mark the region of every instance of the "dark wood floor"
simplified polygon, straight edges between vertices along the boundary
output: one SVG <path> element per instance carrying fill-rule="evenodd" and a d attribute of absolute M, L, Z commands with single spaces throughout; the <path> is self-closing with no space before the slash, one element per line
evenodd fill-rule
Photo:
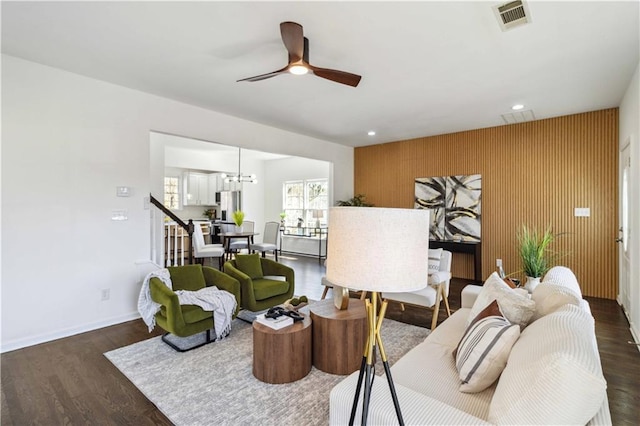
<path fill-rule="evenodd" d="M 170 421 L 104 357 L 103 353 L 160 334 L 159 328 L 150 335 L 141 319 L 2 354 L 0 358 L 2 402 L 1 409 L 1 422 L 2 426 L 19 425 L 57 425 L 61 424 L 120 425 L 170 425 Z M 609 404 L 614 425 L 640 425 L 640 353 L 635 347 L 627 343 L 631 338 L 627 321 L 621 309 L 614 301 L 589 298 L 589 302 L 596 321 L 596 332 L 604 373 L 608 383 Z M 324 288 L 318 283 L 325 270 L 316 258 L 282 256 L 281 261 L 294 267 L 296 271 L 296 295 L 304 294 L 313 299 L 319 299 Z M 425 327 L 430 327 L 431 311 L 407 306 L 403 313 L 396 304 L 390 304 L 387 317 Z M 454 310 L 460 307 L 460 293 L 468 280 L 454 279 L 451 286 L 450 305 Z M 441 308 L 439 322 L 446 320 L 446 312 Z"/>

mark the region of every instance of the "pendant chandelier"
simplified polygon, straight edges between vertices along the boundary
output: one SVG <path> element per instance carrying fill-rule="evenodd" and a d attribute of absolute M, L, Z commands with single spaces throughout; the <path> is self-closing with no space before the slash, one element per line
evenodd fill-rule
<path fill-rule="evenodd" d="M 238 148 L 238 174 L 228 175 L 224 172 L 221 177 L 223 178 L 226 183 L 234 182 L 238 182 L 242 183 L 244 182 L 256 184 L 258 183 L 257 177 L 255 174 L 247 175 L 243 175 L 241 172 L 241 148 Z"/>

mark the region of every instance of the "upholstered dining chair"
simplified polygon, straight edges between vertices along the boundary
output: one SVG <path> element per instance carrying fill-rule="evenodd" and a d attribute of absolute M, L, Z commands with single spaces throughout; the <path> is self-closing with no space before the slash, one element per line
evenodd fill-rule
<path fill-rule="evenodd" d="M 218 258 L 218 269 L 222 270 L 225 251 L 224 247 L 220 244 L 205 244 L 204 236 L 200 225 L 195 224 L 194 228 L 193 239 L 194 257 L 199 261 L 204 263 L 204 259 L 208 257 L 213 258 Z"/>
<path fill-rule="evenodd" d="M 382 298 L 386 300 L 398 302 L 401 304 L 401 309 L 404 310 L 404 304 L 408 304 L 433 309 L 431 328 L 432 330 L 436 327 L 441 300 L 444 301 L 448 317 L 451 314 L 448 301 L 448 296 L 451 277 L 451 267 L 452 253 L 442 249 L 429 249 L 428 262 L 430 262 L 429 275 L 427 278 L 427 286 L 423 289 L 412 292 L 397 293 L 385 292 L 382 293 Z"/>
<path fill-rule="evenodd" d="M 239 240 L 235 241 L 231 241 L 229 248 L 231 253 L 238 253 L 242 250 L 247 249 L 248 251 L 247 242 L 244 240 Z M 242 224 L 242 232 L 254 232 L 255 224 L 253 221 L 244 221 Z"/>
<path fill-rule="evenodd" d="M 280 234 L 280 222 L 272 222 L 265 223 L 265 228 L 262 243 L 251 244 L 251 251 L 257 251 L 262 253 L 262 257 L 265 257 L 266 251 L 273 251 L 275 257 L 275 261 L 278 262 L 278 246 Z"/>

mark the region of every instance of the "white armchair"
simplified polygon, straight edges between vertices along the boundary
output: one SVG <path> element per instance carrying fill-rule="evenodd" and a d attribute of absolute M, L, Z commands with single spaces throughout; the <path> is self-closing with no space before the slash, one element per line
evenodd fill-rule
<path fill-rule="evenodd" d="M 445 250 L 437 249 L 439 250 L 429 250 L 429 257 L 432 257 L 435 253 L 440 253 L 440 259 L 439 270 L 428 275 L 428 285 L 423 289 L 412 292 L 397 293 L 387 292 L 382 292 L 382 298 L 389 301 L 400 302 L 402 311 L 404 308 L 404 304 L 419 306 L 433 309 L 431 329 L 435 329 L 437 322 L 441 299 L 444 301 L 448 317 L 451 315 L 448 301 L 448 297 L 451 275 L 451 267 L 452 253 Z"/>

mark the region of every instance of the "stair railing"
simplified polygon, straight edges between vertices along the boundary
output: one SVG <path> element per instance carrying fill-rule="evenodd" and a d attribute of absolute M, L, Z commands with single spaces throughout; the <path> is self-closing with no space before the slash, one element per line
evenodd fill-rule
<path fill-rule="evenodd" d="M 188 264 L 194 264 L 192 240 L 193 242 L 194 224 L 190 218 L 187 224 L 168 209 L 159 201 L 150 194 L 150 202 L 175 223 L 164 223 L 164 238 L 166 242 L 165 266 L 173 266 L 184 265 L 184 255 L 183 251 L 185 234 L 177 231 L 182 228 L 186 232 L 189 239 L 188 250 Z M 155 240 L 153 244 L 155 248 Z"/>

